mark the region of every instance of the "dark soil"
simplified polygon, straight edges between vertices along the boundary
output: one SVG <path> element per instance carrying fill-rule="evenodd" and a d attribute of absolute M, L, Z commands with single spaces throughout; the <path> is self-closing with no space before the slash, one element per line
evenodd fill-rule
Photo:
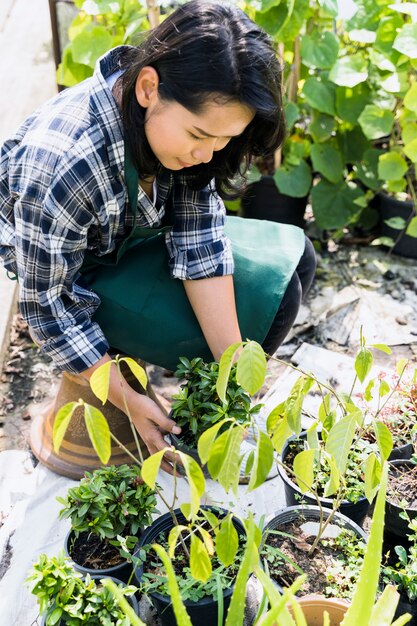
<path fill-rule="evenodd" d="M 85 531 L 79 534 L 70 545 L 69 549 L 71 558 L 80 566 L 96 570 L 106 569 L 120 564 L 124 560 L 120 555 L 118 549 L 110 544 L 106 539 L 102 539 L 98 536 Z"/>
<path fill-rule="evenodd" d="M 330 568 L 336 567 L 340 561 L 344 559 L 343 549 L 330 538 L 326 539 L 324 546 L 321 541 L 312 556 L 309 552 L 316 536 L 315 534 L 306 535 L 301 527 L 305 523 L 305 519 L 280 526 L 275 529 L 278 533 L 283 533 L 287 536 L 276 534 L 268 534 L 265 544 L 279 550 L 287 560 L 278 558 L 273 564 L 268 561 L 268 569 L 270 577 L 279 585 L 283 587 L 289 587 L 301 573 L 300 569 L 308 576 L 307 581 L 298 593 L 299 597 L 309 594 L 326 594 L 326 588 L 330 584 L 326 574 Z M 353 583 L 345 571 L 344 575 L 334 581 L 338 588 L 338 597 L 346 597 Z M 261 559 L 265 554 L 261 553 Z"/>
<path fill-rule="evenodd" d="M 404 464 L 402 465 L 390 466 L 389 474 L 388 493 L 388 500 L 400 507 L 405 501 L 407 508 L 413 509 L 417 509 L 417 465 L 411 468 Z"/>

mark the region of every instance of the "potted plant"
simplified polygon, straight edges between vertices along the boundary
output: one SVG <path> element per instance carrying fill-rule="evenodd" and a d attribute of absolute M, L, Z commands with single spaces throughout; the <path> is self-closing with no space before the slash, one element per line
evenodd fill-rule
<path fill-rule="evenodd" d="M 366 548 L 367 534 L 359 526 L 350 519 L 338 512 L 333 515 L 331 523 L 322 528 L 332 511 L 316 506 L 298 505 L 287 507 L 270 518 L 264 528 L 261 555 L 261 561 L 265 563 L 265 569 L 280 588 L 289 587 L 299 575 L 306 574 L 307 578 L 298 596 L 319 594 L 326 597 L 343 598 L 351 601 Z"/>
<path fill-rule="evenodd" d="M 124 626 L 128 624 L 124 613 L 119 607 L 112 593 L 105 587 L 100 584 L 96 577 L 85 576 L 73 569 L 68 559 L 62 553 L 56 557 L 48 557 L 44 554 L 40 555 L 38 562 L 34 564 L 33 569 L 26 582 L 30 585 L 32 593 L 37 597 L 44 626 L 63 626 L 67 624 L 74 626 L 80 626 L 88 621 L 89 626 L 98 626 L 105 623 Z M 113 577 L 112 581 L 118 585 L 119 593 L 128 600 L 135 613 L 138 614 L 138 604 L 134 595 L 137 590 L 135 586 L 126 586 L 119 580 Z"/>
<path fill-rule="evenodd" d="M 152 516 L 156 509 L 155 491 L 149 488 L 142 479 L 139 465 L 106 466 L 85 475 L 78 485 L 69 489 L 65 498 L 57 498 L 64 508 L 60 512 L 60 519 L 70 518 L 72 526 L 65 540 L 65 551 L 72 559 L 77 570 L 83 573 L 115 576 L 127 582 L 131 574 L 132 568 L 131 553 L 142 530 L 152 522 Z"/>
<path fill-rule="evenodd" d="M 408 523 L 410 519 L 414 519 L 417 515 L 417 492 L 416 488 L 417 482 L 417 466 L 414 459 L 408 460 L 398 460 L 390 462 L 390 467 L 387 498 L 387 505 L 385 529 L 388 540 L 396 539 L 403 542 L 407 540 L 408 530 Z"/>
<path fill-rule="evenodd" d="M 209 428 L 223 420 L 223 425 L 219 432 L 224 432 L 232 419 L 244 429 L 250 426 L 252 416 L 259 412 L 262 405 L 258 404 L 252 407 L 250 395 L 238 384 L 236 377 L 236 365 L 232 366 L 224 400 L 220 400 L 216 388 L 220 365 L 216 362 L 206 363 L 200 358 L 189 359 L 182 357 L 175 373 L 175 377 L 186 380 L 181 384 L 179 393 L 173 395 L 172 409 L 170 415 L 182 429 L 179 436 L 170 434 L 170 439 L 175 448 L 183 451 L 201 464 L 197 448 L 199 437 Z M 207 477 L 207 468 L 202 468 Z"/>
<path fill-rule="evenodd" d="M 174 512 L 179 526 L 174 525 L 172 515 L 168 513 L 160 517 L 144 532 L 139 541 L 136 556 L 142 561 L 142 565 L 135 570 L 136 583 L 142 592 L 149 596 L 164 626 L 175 626 L 176 622 L 169 590 L 168 575 L 161 560 L 152 548 L 152 544 L 158 543 L 169 553 L 176 575 L 176 579 L 184 605 L 193 624 L 204 624 L 216 626 L 223 623 L 223 619 L 219 617 L 219 609 L 225 618 L 229 606 L 236 578 L 244 554 L 245 530 L 240 520 L 223 509 L 205 506 L 200 508 L 194 519 L 190 522 L 179 509 Z M 202 542 L 211 547 L 207 553 L 195 548 Z"/>
<path fill-rule="evenodd" d="M 408 527 L 411 532 L 408 534 L 409 546 L 397 545 L 394 549 L 394 553 L 387 554 L 387 561 L 382 570 L 382 576 L 384 584 L 395 584 L 400 594 L 400 599 L 396 615 L 398 616 L 405 612 L 411 613 L 412 617 L 411 621 L 409 622 L 411 626 L 417 625 L 417 521 L 408 519 Z"/>

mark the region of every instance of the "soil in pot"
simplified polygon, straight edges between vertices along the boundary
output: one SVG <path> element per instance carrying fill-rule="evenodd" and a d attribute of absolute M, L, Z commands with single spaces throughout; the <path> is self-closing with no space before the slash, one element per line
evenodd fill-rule
<path fill-rule="evenodd" d="M 217 587 L 214 574 L 205 584 L 195 581 L 192 588 L 190 584 L 191 579 L 189 575 L 188 559 L 182 547 L 176 549 L 173 563 L 177 576 L 177 580 L 186 609 L 194 626 L 217 626 L 218 620 Z M 136 569 L 134 573 L 136 583 L 139 587 L 146 577 L 152 584 L 153 588 L 144 591 L 150 596 L 164 626 L 176 626 L 176 621 L 169 596 L 159 591 L 161 580 L 164 576 L 164 572 L 156 554 L 152 551 L 147 553 L 143 566 Z M 136 555 L 144 559 L 143 546 L 156 542 L 165 546 L 169 532 L 173 526 L 173 521 L 169 512 L 156 520 L 140 537 Z M 239 553 L 243 554 L 243 545 L 229 569 L 221 566 L 220 570 L 223 592 L 224 622 L 233 591 L 235 578 L 240 564 Z M 233 524 L 241 537 L 245 534 L 243 526 L 237 519 L 233 519 Z M 210 507 L 202 507 L 212 510 L 220 519 L 226 514 L 226 510 Z M 175 512 L 179 524 L 185 523 L 185 518 L 178 508 Z M 213 570 L 217 564 L 213 558 Z"/>
<path fill-rule="evenodd" d="M 132 571 L 132 564 L 128 562 L 121 556 L 117 547 L 110 544 L 108 540 L 102 539 L 97 535 L 85 531 L 76 536 L 73 531 L 69 531 L 65 543 L 65 550 L 67 554 L 72 560 L 74 564 L 74 569 L 84 574 L 94 575 L 98 573 L 102 576 L 111 575 L 117 576 L 121 580 L 126 583 L 129 579 Z"/>
<path fill-rule="evenodd" d="M 350 600 L 354 590 L 354 585 L 360 570 L 366 545 L 366 534 L 359 527 L 344 516 L 337 514 L 326 529 L 315 551 L 310 555 L 311 548 L 317 536 L 319 527 L 319 507 L 289 507 L 268 524 L 261 554 L 262 561 L 266 560 L 269 575 L 281 587 L 289 587 L 301 573 L 307 574 L 308 578 L 298 596 L 319 594 L 329 597 L 338 597 Z"/>
<path fill-rule="evenodd" d="M 393 543 L 398 542 L 407 545 L 410 532 L 407 520 L 401 517 L 401 513 L 405 510 L 410 519 L 417 517 L 417 465 L 409 461 L 397 460 L 390 463 L 388 483 L 386 512 L 384 533 L 387 543 Z"/>
<path fill-rule="evenodd" d="M 361 476 L 358 476 L 357 468 L 361 461 L 358 457 L 353 459 L 351 455 L 348 460 L 348 464 L 346 472 L 347 498 L 340 503 L 339 511 L 351 519 L 358 524 L 362 525 L 369 510 L 369 503 L 364 494 L 364 484 Z M 316 505 L 316 500 L 313 495 L 305 493 L 303 494 L 298 486 L 280 464 L 278 467 L 280 475 L 284 482 L 286 501 L 287 506 L 293 506 L 304 502 L 309 505 Z M 295 456 L 304 449 L 304 445 L 306 438 L 306 433 L 301 433 L 299 437 L 291 437 L 284 446 L 282 452 L 282 461 L 285 466 L 292 469 Z M 324 491 L 324 487 L 329 477 L 323 470 L 315 474 L 315 481 L 322 506 L 331 509 L 333 508 L 333 499 L 320 496 Z"/>

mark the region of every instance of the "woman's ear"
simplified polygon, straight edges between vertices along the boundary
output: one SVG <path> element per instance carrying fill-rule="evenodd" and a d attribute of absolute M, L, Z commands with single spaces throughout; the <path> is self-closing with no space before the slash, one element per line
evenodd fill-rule
<path fill-rule="evenodd" d="M 158 96 L 159 77 L 157 72 L 152 66 L 145 66 L 140 71 L 136 80 L 135 91 L 137 100 L 140 106 L 147 108 L 154 103 Z"/>

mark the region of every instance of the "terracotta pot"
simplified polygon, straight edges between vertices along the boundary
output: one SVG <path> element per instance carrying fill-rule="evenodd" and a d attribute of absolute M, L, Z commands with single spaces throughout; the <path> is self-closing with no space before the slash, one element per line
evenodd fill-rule
<path fill-rule="evenodd" d="M 136 446 L 129 421 L 125 414 L 108 402 L 103 406 L 100 400 L 92 393 L 89 383 L 80 376 L 64 372 L 62 376 L 59 388 L 52 406 L 43 414 L 36 416 L 32 424 L 30 434 L 30 445 L 33 452 L 39 461 L 58 474 L 76 479 L 83 477 L 86 470 L 91 471 L 103 466 L 91 444 L 85 424 L 81 407 L 75 411 L 62 443 L 58 454 L 54 451 L 52 437 L 55 416 L 59 409 L 67 403 L 77 401 L 80 397 L 87 403 L 100 409 L 105 416 L 109 424 L 110 430 L 127 448 L 131 452 L 137 456 Z M 116 444 L 112 441 L 111 455 L 107 465 L 119 465 L 132 462 L 132 458 L 127 454 Z M 126 372 L 125 376 L 131 386 L 141 391 L 140 385 L 133 376 Z M 145 445 L 141 442 L 142 453 L 145 458 L 149 455 Z"/>

